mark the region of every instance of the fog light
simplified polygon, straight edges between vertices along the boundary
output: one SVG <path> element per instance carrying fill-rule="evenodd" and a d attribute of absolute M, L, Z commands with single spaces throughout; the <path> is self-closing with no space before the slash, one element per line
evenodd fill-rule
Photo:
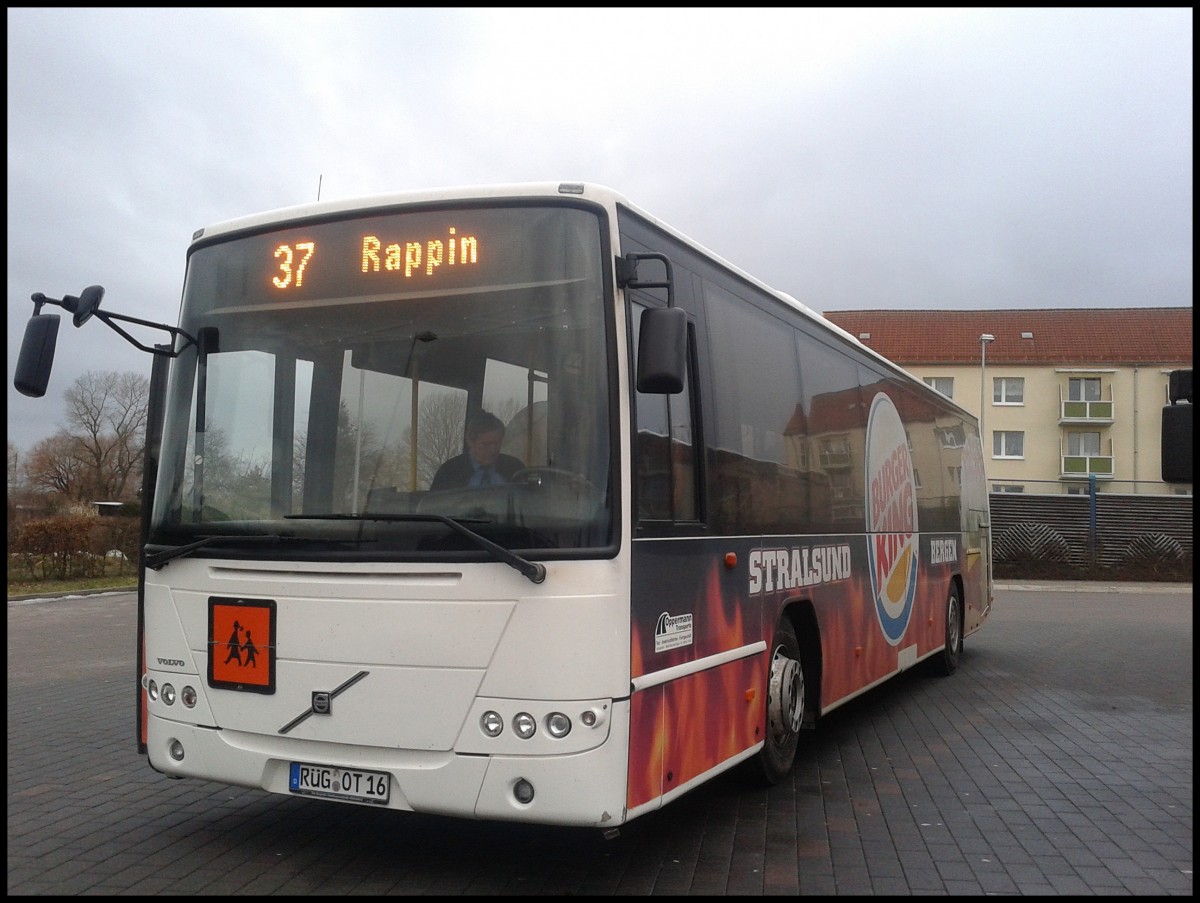
<path fill-rule="evenodd" d="M 169 746 L 169 755 L 176 761 L 182 761 L 185 755 L 182 743 L 176 739 L 171 739 Z"/>
<path fill-rule="evenodd" d="M 583 724 L 588 727 L 592 727 L 596 724 L 597 718 L 596 713 L 591 710 L 586 710 L 580 716 Z"/>
<path fill-rule="evenodd" d="M 501 735 L 503 728 L 503 721 L 500 715 L 494 711 L 487 711 L 481 716 L 480 725 L 483 732 L 490 737 L 495 737 Z"/>
<path fill-rule="evenodd" d="M 517 714 L 513 720 L 513 728 L 518 737 L 522 739 L 528 739 L 532 737 L 536 731 L 536 721 L 532 715 L 523 712 Z"/>
<path fill-rule="evenodd" d="M 528 804 L 534 799 L 534 789 L 531 783 L 522 777 L 515 784 L 513 790 L 514 797 L 518 803 L 524 804 Z"/>
<path fill-rule="evenodd" d="M 153 701 L 157 701 L 159 697 L 159 692 L 158 687 L 155 681 L 152 679 L 148 681 L 146 689 L 150 700 Z"/>
<path fill-rule="evenodd" d="M 571 730 L 571 722 L 568 716 L 562 713 L 554 712 L 547 716 L 546 721 L 546 728 L 552 737 L 557 738 L 565 737 Z"/>
<path fill-rule="evenodd" d="M 165 704 L 171 705 L 175 702 L 176 694 L 174 687 L 170 684 L 164 684 L 162 687 L 162 699 Z"/>
<path fill-rule="evenodd" d="M 185 686 L 182 690 L 180 696 L 181 700 L 186 707 L 192 708 L 196 705 L 197 699 L 197 693 L 193 687 L 189 686 Z"/>

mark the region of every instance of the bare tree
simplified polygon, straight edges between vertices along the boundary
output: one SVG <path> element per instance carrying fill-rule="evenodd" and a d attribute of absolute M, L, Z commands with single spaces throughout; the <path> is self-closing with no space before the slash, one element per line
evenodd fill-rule
<path fill-rule="evenodd" d="M 30 482 L 29 467 L 34 458 L 18 450 L 10 440 L 8 444 L 8 472 L 7 517 L 10 542 L 18 520 L 37 515 L 44 515 L 53 509 L 53 503 L 56 499 Z"/>
<path fill-rule="evenodd" d="M 26 456 L 22 468 L 30 489 L 60 497 L 64 503 L 82 500 L 89 495 L 89 488 L 80 459 L 81 455 L 77 440 L 65 431 L 61 430 L 53 436 L 39 441 Z"/>
<path fill-rule="evenodd" d="M 420 399 L 418 426 L 419 431 L 417 465 L 418 477 L 421 487 L 429 487 L 437 470 L 444 461 L 463 452 L 463 433 L 466 404 L 465 397 L 448 394 L 439 394 Z M 409 433 L 406 444 L 411 448 L 412 438 Z"/>
<path fill-rule="evenodd" d="M 8 491 L 10 495 L 21 485 L 22 481 L 19 467 L 20 463 L 20 454 L 11 440 L 8 440 L 7 446 L 8 456 L 8 479 L 7 481 Z"/>
<path fill-rule="evenodd" d="M 148 378 L 135 372 L 89 372 L 78 378 L 65 393 L 68 425 L 67 433 L 77 442 L 74 452 L 97 499 L 126 500 L 136 493 L 138 482 L 133 478 L 140 473 L 143 459 L 149 388 Z"/>

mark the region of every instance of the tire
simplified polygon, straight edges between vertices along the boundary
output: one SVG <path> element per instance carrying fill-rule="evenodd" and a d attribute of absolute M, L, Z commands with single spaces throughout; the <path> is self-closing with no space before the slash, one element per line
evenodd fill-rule
<path fill-rule="evenodd" d="M 782 616 L 775 630 L 768 676 L 766 707 L 766 733 L 764 745 L 755 760 L 759 778 L 769 785 L 777 784 L 789 775 L 794 765 L 805 707 L 805 679 L 799 644 L 792 623 Z"/>
<path fill-rule="evenodd" d="M 963 609 L 961 596 L 956 583 L 952 582 L 947 597 L 945 627 L 945 645 L 941 653 L 935 657 L 937 674 L 948 676 L 954 673 L 958 667 L 963 645 Z"/>

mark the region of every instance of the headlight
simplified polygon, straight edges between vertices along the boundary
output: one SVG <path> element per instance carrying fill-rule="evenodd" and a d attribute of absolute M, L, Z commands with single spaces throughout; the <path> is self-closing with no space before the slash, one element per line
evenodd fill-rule
<path fill-rule="evenodd" d="M 518 737 L 522 739 L 529 739 L 536 733 L 536 721 L 532 715 L 523 712 L 517 714 L 513 720 L 513 728 Z"/>
<path fill-rule="evenodd" d="M 557 739 L 564 737 L 570 732 L 572 724 L 569 717 L 562 713 L 558 712 L 554 712 L 546 717 L 546 729 L 551 736 Z"/>
<path fill-rule="evenodd" d="M 487 711 L 481 716 L 480 725 L 483 732 L 490 737 L 495 737 L 501 735 L 503 728 L 503 721 L 500 715 L 494 711 Z"/>

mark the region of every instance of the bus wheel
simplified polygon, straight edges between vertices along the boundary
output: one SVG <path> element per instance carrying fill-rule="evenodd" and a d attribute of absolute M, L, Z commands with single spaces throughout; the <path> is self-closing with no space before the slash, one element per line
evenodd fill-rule
<path fill-rule="evenodd" d="M 764 745 L 757 758 L 762 778 L 769 784 L 777 784 L 789 774 L 793 766 L 798 744 L 799 732 L 804 713 L 805 693 L 804 676 L 799 645 L 792 623 L 785 617 L 780 620 L 775 632 L 768 682 L 766 707 L 767 729 Z"/>
<path fill-rule="evenodd" d="M 963 612 L 961 599 L 957 585 L 952 582 L 948 594 L 946 608 L 945 647 L 936 660 L 938 673 L 948 676 L 954 673 L 958 666 L 963 644 Z"/>

